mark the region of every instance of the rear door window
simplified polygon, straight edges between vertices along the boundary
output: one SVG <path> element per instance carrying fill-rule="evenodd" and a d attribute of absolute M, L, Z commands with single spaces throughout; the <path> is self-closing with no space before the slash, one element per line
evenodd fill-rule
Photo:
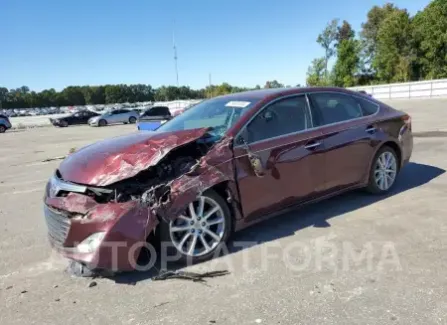
<path fill-rule="evenodd" d="M 315 125 L 324 125 L 336 123 L 350 120 L 362 117 L 364 116 L 363 111 L 359 103 L 352 96 L 345 94 L 333 92 L 329 92 L 325 93 L 320 93 L 309 94 L 314 110 Z"/>
<path fill-rule="evenodd" d="M 307 102 L 305 96 L 301 95 L 295 97 L 283 99 L 275 102 L 265 108 L 248 124 L 247 128 L 248 142 L 251 143 L 289 134 L 305 130 L 310 127 L 310 122 L 308 114 Z"/>

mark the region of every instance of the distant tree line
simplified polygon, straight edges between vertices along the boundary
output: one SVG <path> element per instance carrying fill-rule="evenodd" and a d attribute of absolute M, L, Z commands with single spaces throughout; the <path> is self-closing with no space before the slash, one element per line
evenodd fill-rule
<path fill-rule="evenodd" d="M 411 17 L 407 10 L 388 3 L 382 6 L 373 6 L 367 14 L 367 19 L 362 26 L 358 36 L 347 21 L 340 22 L 338 18 L 329 22 L 317 39 L 324 51 L 322 57 L 314 59 L 307 72 L 307 84 L 311 86 L 333 85 L 343 87 L 383 83 L 404 82 L 430 79 L 447 78 L 447 0 L 433 0 L 423 10 Z M 328 63 L 331 58 L 336 58 L 333 67 L 329 70 Z"/>
<path fill-rule="evenodd" d="M 208 98 L 226 94 L 239 92 L 252 89 L 261 89 L 259 85 L 253 88 L 236 87 L 226 83 L 219 85 L 212 85 L 203 89 L 195 90 L 185 86 L 180 87 L 170 86 L 162 86 L 158 88 L 154 88 L 150 85 L 141 84 L 129 85 L 122 84 L 116 85 L 92 86 L 69 86 L 59 92 L 53 89 L 44 90 L 40 92 L 31 91 L 26 85 L 16 89 L 8 89 L 0 86 L 0 108 L 13 108 L 56 107 L 78 105 L 128 103 L 155 101 L 168 101 L 182 99 L 197 99 Z M 284 87 L 284 85 L 275 80 L 265 82 L 264 88 L 277 88 Z"/>

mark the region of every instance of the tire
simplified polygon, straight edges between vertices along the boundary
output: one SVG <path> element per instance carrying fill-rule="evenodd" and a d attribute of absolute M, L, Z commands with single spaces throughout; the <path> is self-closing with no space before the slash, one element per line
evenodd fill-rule
<path fill-rule="evenodd" d="M 195 208 L 195 213 L 199 208 L 199 201 L 203 198 L 205 202 L 204 204 L 203 217 L 208 212 L 212 210 L 213 206 L 221 209 L 209 216 L 208 223 L 215 223 L 205 226 L 204 220 L 198 219 L 192 220 L 189 207 L 186 210 L 183 218 L 178 218 L 168 223 L 162 219 L 160 226 L 160 237 L 161 245 L 166 247 L 165 251 L 172 260 L 172 256 L 178 257 L 177 261 L 183 264 L 187 262 L 193 264 L 211 259 L 217 254 L 222 251 L 222 246 L 226 245 L 232 231 L 232 216 L 228 205 L 224 199 L 213 190 L 207 190 L 192 203 Z M 189 249 L 195 241 L 195 252 L 189 255 Z M 214 233 L 221 240 L 212 239 L 208 232 Z M 180 228 L 185 228 L 185 230 L 175 232 L 171 230 L 175 227 Z M 188 236 L 183 246 L 179 249 L 181 243 L 185 236 Z M 202 238 L 208 243 L 209 251 L 203 243 Z M 194 226 L 191 222 L 195 222 Z"/>
<path fill-rule="evenodd" d="M 135 117 L 131 116 L 130 118 L 129 116 L 129 123 L 132 124 L 136 123 L 137 119 Z"/>
<path fill-rule="evenodd" d="M 68 127 L 68 122 L 66 121 L 61 121 L 61 125 L 60 123 L 61 127 Z"/>
<path fill-rule="evenodd" d="M 98 126 L 102 127 L 107 125 L 107 121 L 103 119 L 102 119 L 98 122 Z"/>
<path fill-rule="evenodd" d="M 5 133 L 6 131 L 6 127 L 2 125 L 0 125 L 0 133 Z"/>
<path fill-rule="evenodd" d="M 366 188 L 367 191 L 373 194 L 384 194 L 390 191 L 394 185 L 396 181 L 399 171 L 399 160 L 395 150 L 388 146 L 384 146 L 377 152 L 372 162 L 369 175 L 369 180 L 368 185 Z"/>

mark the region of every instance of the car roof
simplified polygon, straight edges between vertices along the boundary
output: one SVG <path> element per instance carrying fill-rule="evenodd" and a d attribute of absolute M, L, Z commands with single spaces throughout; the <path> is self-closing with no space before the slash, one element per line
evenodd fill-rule
<path fill-rule="evenodd" d="M 326 91 L 349 92 L 351 91 L 343 88 L 333 87 L 295 87 L 293 88 L 270 88 L 257 90 L 253 90 L 236 93 L 227 95 L 219 96 L 221 98 L 225 98 L 233 100 L 253 99 L 257 99 L 259 100 L 267 98 L 272 98 L 280 96 L 296 94 L 311 92 Z"/>

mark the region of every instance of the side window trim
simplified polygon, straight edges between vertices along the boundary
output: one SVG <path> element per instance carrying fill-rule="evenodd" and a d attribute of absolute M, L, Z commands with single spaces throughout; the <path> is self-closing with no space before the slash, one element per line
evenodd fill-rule
<path fill-rule="evenodd" d="M 298 94 L 293 94 L 276 98 L 267 103 L 258 110 L 245 124 L 237 133 L 234 139 L 236 139 L 236 143 L 235 147 L 239 147 L 244 146 L 237 142 L 244 130 L 254 119 L 266 109 L 277 102 L 280 101 L 296 97 L 300 97 L 304 96 L 306 100 L 305 111 L 305 117 L 306 129 L 278 136 L 260 140 L 249 143 L 250 145 L 267 141 L 269 141 L 296 134 L 298 134 L 309 131 L 309 130 L 314 129 L 313 121 L 310 117 L 310 110 L 309 103 L 307 99 L 307 93 L 300 93 Z"/>
<path fill-rule="evenodd" d="M 316 128 L 324 126 L 322 123 L 321 125 L 322 121 L 321 113 L 320 111 L 316 106 L 313 99 L 309 96 L 313 93 L 306 93 L 306 96 L 308 104 L 308 108 L 311 113 L 312 123 L 313 128 Z"/>

